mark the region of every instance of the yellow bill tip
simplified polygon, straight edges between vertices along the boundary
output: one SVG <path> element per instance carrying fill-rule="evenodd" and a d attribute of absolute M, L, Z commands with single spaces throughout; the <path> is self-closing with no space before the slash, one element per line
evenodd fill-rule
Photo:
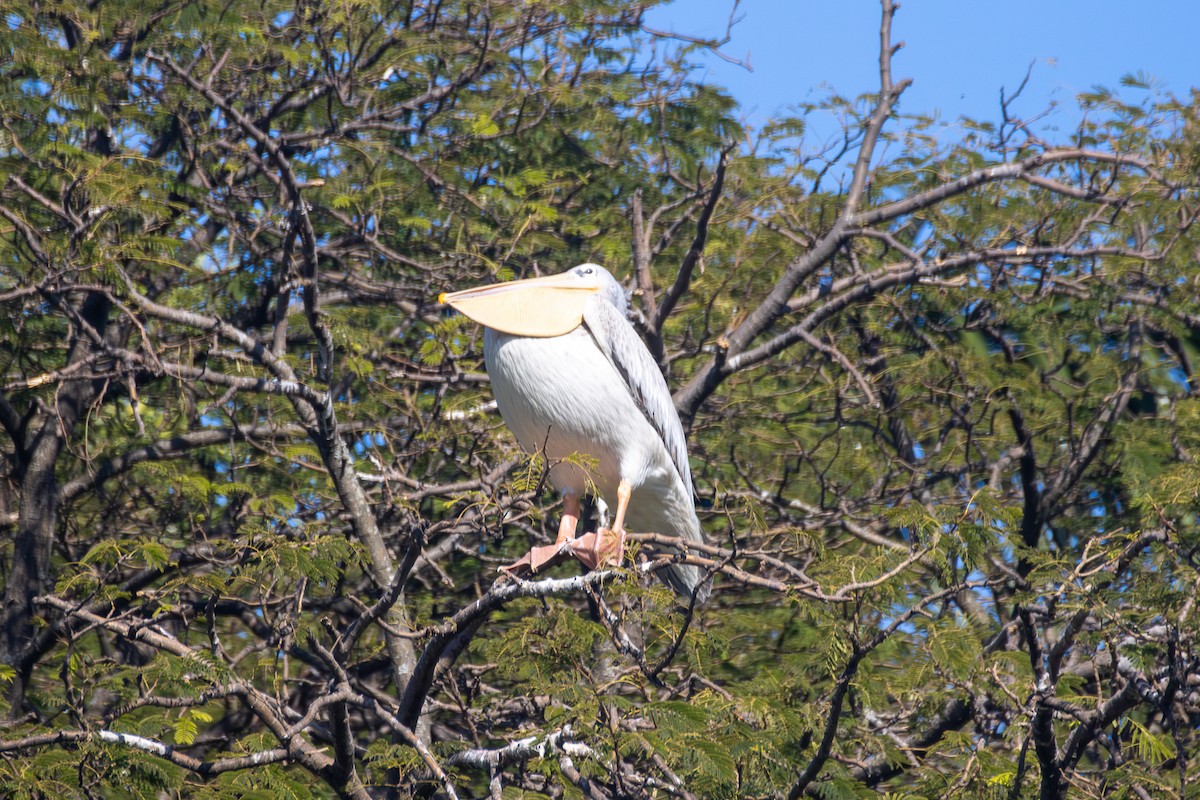
<path fill-rule="evenodd" d="M 443 304 L 446 302 L 447 292 L 443 292 L 438 295 L 438 303 Z"/>

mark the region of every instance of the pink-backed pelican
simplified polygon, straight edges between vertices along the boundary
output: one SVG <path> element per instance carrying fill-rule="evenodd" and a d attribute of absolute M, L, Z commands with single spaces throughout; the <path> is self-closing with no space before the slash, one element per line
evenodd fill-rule
<path fill-rule="evenodd" d="M 484 358 L 499 411 L 524 451 L 545 453 L 553 485 L 563 496 L 564 510 L 555 547 L 536 548 L 516 565 L 527 564 L 535 570 L 550 558 L 546 551 L 571 552 L 590 568 L 621 562 L 626 528 L 702 541 L 684 433 L 663 375 L 626 316 L 628 302 L 624 290 L 605 268 L 585 263 L 560 274 L 495 284 L 442 295 L 439 299 L 484 327 Z M 616 509 L 612 528 L 575 539 L 581 496 L 591 490 Z M 657 573 L 677 594 L 705 600 L 709 590 L 702 567 L 672 563 Z"/>

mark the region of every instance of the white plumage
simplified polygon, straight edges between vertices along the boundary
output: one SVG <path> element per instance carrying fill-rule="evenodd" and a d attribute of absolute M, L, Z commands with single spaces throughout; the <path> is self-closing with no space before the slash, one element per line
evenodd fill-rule
<path fill-rule="evenodd" d="M 621 285 L 602 267 L 587 263 L 554 277 L 515 282 L 448 295 L 446 301 L 486 326 L 483 352 L 500 413 L 525 451 L 543 452 L 550 463 L 550 481 L 568 499 L 596 492 L 612 507 L 620 507 L 619 488 L 624 480 L 632 490 L 625 511 L 626 529 L 703 541 L 694 506 L 693 490 L 683 430 L 662 374 L 626 316 L 627 302 Z M 691 595 L 704 578 L 704 570 L 690 565 L 671 565 L 659 571 L 660 577 L 680 595 Z M 516 302 L 516 314 L 498 311 L 505 295 L 520 290 L 523 283 L 531 288 L 537 301 Z M 544 316 L 567 320 L 546 330 L 522 317 L 536 313 L 539 305 L 555 304 Z M 707 584 L 698 591 L 700 601 L 708 595 Z"/>

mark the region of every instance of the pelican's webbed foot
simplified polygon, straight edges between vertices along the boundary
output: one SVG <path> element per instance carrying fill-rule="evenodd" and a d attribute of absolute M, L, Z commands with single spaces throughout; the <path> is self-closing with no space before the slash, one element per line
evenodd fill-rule
<path fill-rule="evenodd" d="M 573 557 L 585 566 L 589 571 L 604 567 L 619 566 L 624 557 L 625 543 L 625 533 L 603 528 L 596 532 L 591 532 L 559 544 L 532 547 L 527 554 L 512 564 L 501 567 L 501 571 L 516 577 L 535 575 L 547 568 L 557 565 Z"/>
<path fill-rule="evenodd" d="M 586 533 L 568 544 L 569 551 L 590 571 L 604 567 L 619 567 L 624 557 L 626 536 L 624 531 L 602 528 L 595 532 Z"/>
<path fill-rule="evenodd" d="M 556 544 L 533 547 L 525 556 L 512 564 L 501 568 L 503 572 L 516 577 L 537 573 L 544 569 L 561 563 L 572 556 L 582 563 L 589 571 L 604 567 L 619 566 L 624 558 L 626 537 L 624 529 L 624 518 L 632 490 L 628 481 L 622 480 L 618 489 L 618 506 L 613 528 L 601 528 L 596 532 L 588 532 L 574 539 L 574 532 L 580 511 L 579 498 L 573 494 L 564 495 L 564 512 Z"/>
<path fill-rule="evenodd" d="M 501 571 L 515 577 L 521 577 L 534 574 L 565 561 L 573 555 L 569 542 L 559 544 L 532 547 L 527 554 L 512 564 L 501 567 Z"/>

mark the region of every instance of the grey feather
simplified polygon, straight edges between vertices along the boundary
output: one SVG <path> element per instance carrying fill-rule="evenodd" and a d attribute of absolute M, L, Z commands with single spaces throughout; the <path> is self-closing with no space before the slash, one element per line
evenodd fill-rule
<path fill-rule="evenodd" d="M 601 351 L 625 381 L 626 386 L 647 419 L 660 436 L 670 455 L 689 497 L 695 496 L 687 453 L 686 438 L 666 381 L 645 345 L 621 310 L 614 307 L 607 297 L 597 296 L 588 302 L 584 312 L 584 323 Z"/>

